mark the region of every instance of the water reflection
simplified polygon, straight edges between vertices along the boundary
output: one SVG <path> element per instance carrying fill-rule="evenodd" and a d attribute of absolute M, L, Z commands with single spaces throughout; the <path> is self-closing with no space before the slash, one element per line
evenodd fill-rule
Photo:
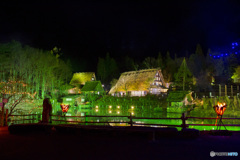
<path fill-rule="evenodd" d="M 73 107 L 69 109 L 69 111 L 67 115 L 72 116 L 94 115 L 101 116 L 130 116 L 137 117 L 160 118 L 179 118 L 183 115 L 182 114 L 181 112 L 170 112 L 167 108 L 163 108 L 158 112 L 154 112 L 154 110 L 149 110 L 151 109 L 144 110 L 143 107 L 133 106 L 126 107 L 117 105 L 115 106 L 110 105 L 108 106 L 88 106 L 84 105 L 86 106 L 80 106 L 77 110 Z M 78 118 L 78 120 L 74 119 L 76 120 L 73 121 L 86 122 L 84 121 L 93 122 L 88 124 L 101 125 L 129 125 L 129 124 L 125 122 L 129 122 L 129 118 L 125 117 L 87 117 L 86 119 L 84 118 Z M 201 130 L 212 130 L 217 128 L 217 126 L 191 126 L 191 124 L 215 124 L 216 120 L 217 119 L 188 119 L 186 124 L 189 124 L 189 128 L 193 128 Z M 139 124 L 140 125 L 144 123 L 145 124 L 162 124 L 177 125 L 181 125 L 183 120 L 179 119 L 156 120 L 148 119 L 133 119 L 134 122 Z M 216 117 L 216 115 L 203 113 L 197 113 L 195 112 L 194 114 L 189 112 L 187 116 L 190 117 Z M 223 123 L 226 124 L 239 124 L 240 120 L 231 120 L 233 119 L 227 120 L 223 119 Z M 240 127 L 225 126 L 229 130 L 240 130 Z M 107 124 L 106 123 L 100 124 L 94 124 L 94 122 L 107 122 L 107 121 L 111 122 Z M 55 109 L 55 113 L 60 109 L 59 107 L 59 109 Z M 150 126 L 157 127 L 157 125 L 156 125 L 152 125 Z M 115 123 L 115 122 L 119 122 L 120 123 Z M 224 128 L 223 126 L 222 129 Z M 180 129 L 182 128 L 177 128 Z"/>

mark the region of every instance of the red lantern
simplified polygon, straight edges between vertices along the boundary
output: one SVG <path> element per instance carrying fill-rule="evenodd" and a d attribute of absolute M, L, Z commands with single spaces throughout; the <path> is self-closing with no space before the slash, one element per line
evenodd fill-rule
<path fill-rule="evenodd" d="M 218 101 L 218 104 L 214 106 L 213 107 L 217 115 L 215 126 L 218 125 L 218 126 L 217 127 L 217 131 L 219 127 L 219 131 L 221 129 L 221 125 L 225 127 L 226 130 L 226 128 L 223 123 L 222 120 L 222 114 L 223 116 L 225 109 L 226 111 L 226 106 L 228 106 L 224 103 L 219 103 Z M 217 123 L 217 122 L 218 118 L 219 120 L 218 124 Z"/>
<path fill-rule="evenodd" d="M 219 103 L 218 101 L 218 104 L 214 106 L 214 109 L 217 114 L 217 116 L 222 116 L 223 115 L 225 110 L 226 110 L 226 106 L 228 106 L 224 103 Z"/>
<path fill-rule="evenodd" d="M 60 105 L 63 113 L 67 113 L 69 109 L 70 105 L 69 107 L 69 103 L 68 105 L 62 104 Z"/>

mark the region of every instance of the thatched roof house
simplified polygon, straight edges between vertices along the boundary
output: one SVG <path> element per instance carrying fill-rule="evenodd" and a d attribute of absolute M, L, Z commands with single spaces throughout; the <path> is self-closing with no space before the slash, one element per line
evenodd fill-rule
<path fill-rule="evenodd" d="M 105 92 L 100 81 L 89 81 L 85 83 L 85 84 L 81 90 L 82 93 L 85 94 L 93 93 L 94 94 L 103 94 Z"/>
<path fill-rule="evenodd" d="M 95 81 L 96 79 L 95 73 L 93 72 L 80 72 L 78 73 L 74 73 L 73 77 L 70 82 L 70 84 L 76 86 L 85 85 L 86 82 L 91 81 Z"/>
<path fill-rule="evenodd" d="M 127 94 L 131 96 L 145 96 L 147 93 L 156 94 L 166 93 L 167 91 L 166 84 L 163 78 L 163 77 L 162 73 L 160 69 L 147 69 L 143 70 L 126 72 L 122 73 L 119 79 L 114 87 L 113 86 L 109 92 L 109 94 L 120 96 L 118 95 L 125 95 Z"/>

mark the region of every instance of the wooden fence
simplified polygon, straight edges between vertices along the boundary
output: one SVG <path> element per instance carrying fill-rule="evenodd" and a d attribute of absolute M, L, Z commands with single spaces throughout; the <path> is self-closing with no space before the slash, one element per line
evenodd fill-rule
<path fill-rule="evenodd" d="M 70 124 L 89 125 L 93 124 L 96 125 L 100 125 L 98 124 L 104 125 L 108 125 L 111 123 L 125 123 L 129 125 L 127 126 L 155 126 L 170 127 L 174 127 L 187 128 L 190 126 L 217 126 L 214 124 L 193 124 L 187 123 L 187 120 L 192 119 L 215 119 L 216 121 L 216 118 L 196 117 L 186 117 L 184 113 L 183 113 L 181 117 L 177 118 L 158 118 L 140 117 L 136 117 L 131 115 L 127 116 L 100 116 L 94 115 L 74 116 L 64 116 L 52 115 L 51 119 L 52 123 L 65 124 Z M 9 121 L 7 122 L 11 124 L 28 123 L 36 123 L 40 122 L 41 118 L 41 115 L 37 114 L 30 114 L 28 115 L 11 115 Z M 181 124 L 168 124 L 148 123 L 138 123 L 133 120 L 180 120 Z M 94 120 L 89 121 L 88 118 L 123 118 L 128 119 L 125 121 L 92 121 Z M 240 124 L 224 124 L 224 126 L 229 126 L 240 127 Z M 240 120 L 240 118 L 222 118 L 222 120 Z M 66 120 L 70 118 L 75 118 L 79 120 Z"/>

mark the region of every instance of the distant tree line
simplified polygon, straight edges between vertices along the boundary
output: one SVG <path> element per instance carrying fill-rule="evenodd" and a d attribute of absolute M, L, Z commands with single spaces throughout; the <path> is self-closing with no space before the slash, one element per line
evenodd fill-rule
<path fill-rule="evenodd" d="M 199 91 L 200 90 L 207 90 L 211 89 L 212 76 L 224 76 L 231 80 L 231 76 L 235 73 L 236 69 L 240 64 L 235 54 L 232 54 L 228 57 L 222 57 L 217 59 L 213 59 L 209 54 L 213 54 L 209 48 L 208 53 L 204 53 L 200 44 L 197 44 L 195 52 L 191 54 L 187 57 L 177 57 L 176 53 L 173 59 L 168 51 L 164 56 L 160 51 L 155 57 L 147 57 L 142 61 L 140 62 L 128 56 L 127 56 L 120 60 L 118 58 L 117 62 L 114 58 L 110 57 L 110 54 L 108 53 L 105 58 L 99 58 L 98 62 L 97 71 L 97 77 L 104 83 L 110 83 L 114 85 L 122 72 L 131 71 L 142 69 L 161 68 L 164 78 L 165 82 L 173 82 L 181 87 L 180 82 L 179 75 L 182 75 L 178 72 L 184 72 L 179 70 L 184 60 L 188 70 L 188 77 L 192 80 L 186 79 L 189 83 L 192 89 Z M 187 84 L 186 89 L 190 87 Z"/>
<path fill-rule="evenodd" d="M 169 51 L 164 54 L 160 52 L 154 57 L 147 57 L 141 61 L 132 58 L 128 56 L 118 59 L 111 58 L 111 53 L 107 53 L 105 57 L 99 57 L 96 71 L 97 79 L 102 81 L 103 84 L 115 84 L 121 73 L 129 71 L 134 71 L 142 69 L 161 68 L 165 82 L 172 82 L 184 90 L 190 88 L 196 90 L 207 90 L 211 88 L 212 76 L 225 76 L 229 78 L 235 73 L 235 78 L 239 77 L 236 69 L 240 64 L 235 54 L 232 54 L 228 57 L 223 57 L 216 59 L 210 56 L 211 52 L 209 49 L 207 53 L 204 53 L 199 43 L 196 47 L 196 51 L 187 57 L 178 57 L 176 53 L 173 59 Z M 62 60 L 61 57 L 62 54 L 60 49 L 56 47 L 50 51 L 46 51 L 28 46 L 23 46 L 18 42 L 14 41 L 10 43 L 0 44 L 0 78 L 2 82 L 13 81 L 17 80 L 27 84 L 27 91 L 32 94 L 35 93 L 37 98 L 43 98 L 47 94 L 53 97 L 57 97 L 69 88 L 69 83 L 72 77 L 71 62 Z M 79 71 L 82 70 L 80 66 Z M 182 83 L 183 81 L 188 84 Z"/>

